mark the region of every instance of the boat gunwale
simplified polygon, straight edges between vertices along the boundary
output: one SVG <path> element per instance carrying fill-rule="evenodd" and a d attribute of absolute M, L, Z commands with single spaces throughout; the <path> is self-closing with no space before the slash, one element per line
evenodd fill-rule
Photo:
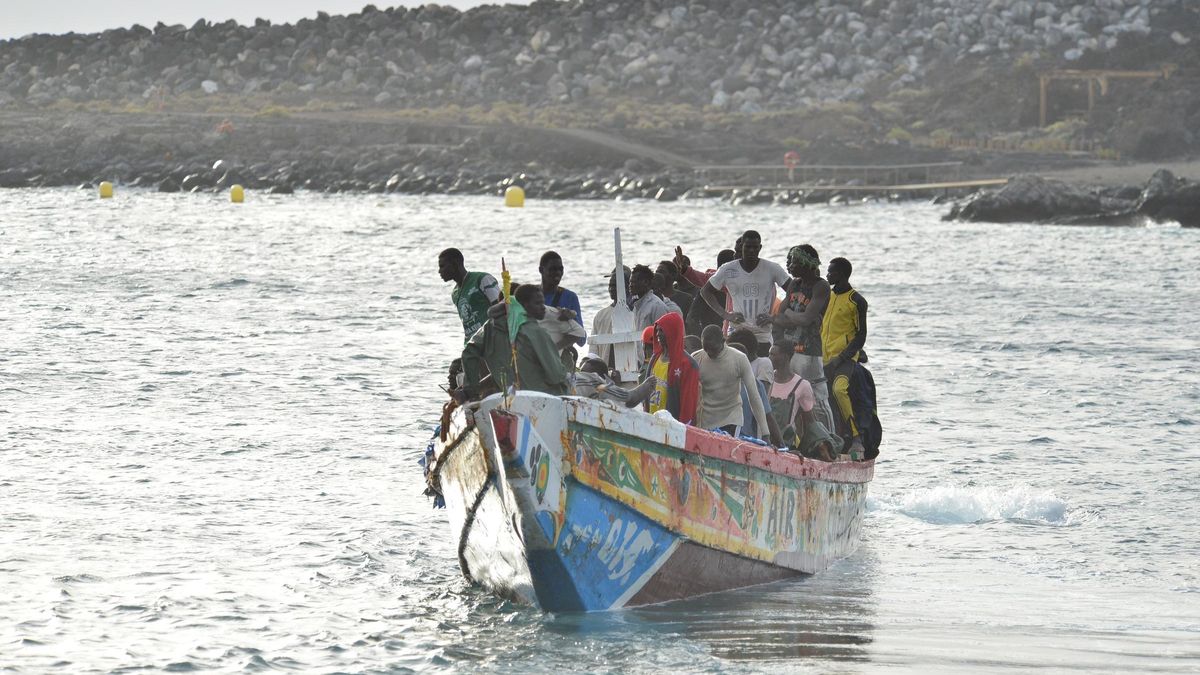
<path fill-rule="evenodd" d="M 651 443 L 664 445 L 680 452 L 722 461 L 793 479 L 854 484 L 869 483 L 873 478 L 874 460 L 825 462 L 803 457 L 791 451 L 781 451 L 769 445 L 762 445 L 642 413 L 634 420 L 624 417 L 630 413 L 641 412 L 620 410 L 614 406 L 592 400 L 575 397 L 563 397 L 567 411 L 567 423 L 593 427 L 609 432 L 620 433 Z M 683 446 L 675 446 L 668 438 L 674 426 L 676 432 L 683 426 L 684 440 Z M 658 438 L 637 428 L 648 422 L 655 431 L 662 431 Z"/>

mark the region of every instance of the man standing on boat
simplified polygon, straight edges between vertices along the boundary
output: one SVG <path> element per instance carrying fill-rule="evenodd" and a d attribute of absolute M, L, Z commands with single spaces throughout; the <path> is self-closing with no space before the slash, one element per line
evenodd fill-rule
<path fill-rule="evenodd" d="M 625 288 L 627 298 L 629 296 L 628 285 L 631 274 L 629 267 L 623 265 L 621 270 L 614 269 L 609 276 L 608 289 L 611 303 L 598 311 L 593 320 L 593 328 L 592 335 L 604 335 L 612 332 L 612 314 L 617 301 L 617 281 L 619 276 Z M 596 356 L 606 364 L 609 370 L 615 368 L 613 356 L 613 346 L 609 344 L 599 344 L 592 342 L 590 346 L 590 353 Z"/>
<path fill-rule="evenodd" d="M 850 439 L 849 452 L 852 458 L 862 458 L 865 451 L 860 431 L 857 427 L 849 391 L 851 377 L 858 362 L 866 360 L 863 351 L 867 334 L 867 316 L 868 302 L 850 284 L 849 280 L 852 273 L 852 265 L 847 259 L 838 257 L 831 260 L 826 271 L 831 291 L 829 301 L 821 325 L 821 336 L 825 373 L 831 396 L 837 405 L 842 427 L 839 432 Z"/>
<path fill-rule="evenodd" d="M 463 253 L 456 248 L 447 248 L 440 253 L 438 259 L 438 270 L 442 281 L 452 281 L 456 284 L 452 294 L 452 300 L 457 310 L 464 329 L 464 344 L 487 322 L 487 309 L 500 298 L 500 286 L 492 275 L 482 272 L 468 272 L 465 267 Z"/>
<path fill-rule="evenodd" d="M 813 386 L 815 398 L 814 414 L 828 430 L 836 428 L 825 377 L 821 333 L 822 322 L 830 297 L 829 283 L 820 274 L 820 258 L 815 248 L 807 244 L 790 248 L 787 260 L 787 270 L 792 277 L 784 287 L 784 299 L 772 319 L 774 336 L 779 339 L 786 339 L 796 346 L 790 368 Z"/>
<path fill-rule="evenodd" d="M 734 436 L 738 434 L 743 423 L 741 399 L 741 389 L 745 387 L 758 429 L 769 429 L 763 401 L 760 397 L 757 384 L 747 357 L 737 350 L 727 347 L 720 326 L 707 326 L 701 336 L 703 349 L 696 354 L 700 380 L 700 408 L 697 425 L 706 429 L 718 429 Z M 776 434 L 771 434 L 770 442 L 777 447 L 783 447 L 783 440 Z"/>
<path fill-rule="evenodd" d="M 758 257 L 762 247 L 761 237 L 757 231 L 749 230 L 742 235 L 742 254 L 740 259 L 722 265 L 704 285 L 700 293 L 713 310 L 721 312 L 732 328 L 744 323 L 754 332 L 758 342 L 758 356 L 766 356 L 771 342 L 771 313 L 777 297 L 777 289 L 782 288 L 791 278 L 779 264 Z M 726 311 L 724 298 L 718 293 L 725 289 L 732 301 L 733 311 Z"/>
<path fill-rule="evenodd" d="M 561 255 L 554 251 L 548 251 L 542 255 L 539 264 L 539 272 L 541 276 L 541 284 L 546 306 L 555 307 L 568 310 L 574 313 L 572 319 L 578 323 L 580 327 L 584 327 L 583 319 L 579 300 L 577 294 L 570 290 L 559 286 L 564 274 L 564 267 Z M 576 338 L 576 344 L 582 346 L 587 338 Z"/>
<path fill-rule="evenodd" d="M 522 311 L 517 313 L 510 309 L 509 322 L 509 333 L 512 338 L 515 355 L 515 375 L 519 389 L 536 391 L 560 396 L 568 394 L 568 374 L 552 339 L 538 323 L 546 316 L 545 298 L 540 287 L 531 283 L 519 287 L 515 293 L 515 299 Z"/>
<path fill-rule="evenodd" d="M 652 291 L 653 273 L 646 265 L 635 265 L 631 273 L 629 285 L 629 291 L 632 297 L 631 308 L 634 314 L 635 326 L 638 331 L 643 331 L 668 312 L 667 305 Z"/>
<path fill-rule="evenodd" d="M 667 285 L 664 297 L 669 299 L 679 307 L 684 318 L 686 326 L 688 312 L 694 299 L 693 294 L 681 289 L 679 285 L 680 277 L 677 265 L 669 260 L 662 260 L 655 270 L 655 274 L 663 274 L 666 278 Z"/>

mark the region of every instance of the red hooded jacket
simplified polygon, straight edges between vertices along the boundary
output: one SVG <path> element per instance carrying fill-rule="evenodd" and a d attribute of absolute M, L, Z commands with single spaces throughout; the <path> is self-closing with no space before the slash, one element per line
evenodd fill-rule
<path fill-rule="evenodd" d="M 676 312 L 669 312 L 656 321 L 655 325 L 661 328 L 666 336 L 668 359 L 670 366 L 667 385 L 667 409 L 675 419 L 685 424 L 694 424 L 699 400 L 699 376 L 698 365 L 684 349 L 684 321 Z M 659 357 L 659 344 L 655 339 L 655 355 L 651 362 L 651 373 Z"/>

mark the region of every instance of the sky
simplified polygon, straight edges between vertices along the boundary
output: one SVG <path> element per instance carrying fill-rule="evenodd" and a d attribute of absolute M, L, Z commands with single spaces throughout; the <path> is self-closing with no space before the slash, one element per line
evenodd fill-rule
<path fill-rule="evenodd" d="M 0 41 L 33 33 L 99 32 L 106 29 L 140 24 L 151 28 L 158 22 L 191 25 L 201 17 L 217 23 L 232 18 L 243 24 L 253 23 L 255 18 L 264 18 L 276 23 L 290 23 L 302 18 L 315 16 L 318 11 L 339 14 L 356 13 L 368 4 L 374 4 L 381 9 L 398 4 L 413 6 L 425 4 L 422 0 L 413 1 L 385 0 L 372 3 L 368 0 L 202 0 L 111 0 L 107 2 L 92 0 L 2 0 L 0 15 Z M 479 0 L 443 0 L 437 3 L 464 9 L 486 3 Z M 527 0 L 491 0 L 495 4 L 528 4 Z"/>

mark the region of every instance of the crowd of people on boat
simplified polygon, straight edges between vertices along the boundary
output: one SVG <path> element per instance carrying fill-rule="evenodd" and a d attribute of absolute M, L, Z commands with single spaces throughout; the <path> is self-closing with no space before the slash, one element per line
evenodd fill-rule
<path fill-rule="evenodd" d="M 830 259 L 822 278 L 820 256 L 814 247 L 806 243 L 789 248 L 784 266 L 760 256 L 763 246 L 761 234 L 750 229 L 738 237 L 732 249 L 719 251 L 714 268 L 700 271 L 680 247 L 654 267 L 642 264 L 614 269 L 608 276 L 609 303 L 591 319 L 591 336 L 612 335 L 620 296 L 624 297 L 635 335 L 641 335 L 636 374 L 620 370 L 615 341 L 589 338 L 577 294 L 561 285 L 565 270 L 561 254 L 548 250 L 539 261 L 539 283 L 510 283 L 509 293 L 519 306 L 511 320 L 500 282 L 492 274 L 467 270 L 462 252 L 448 247 L 437 258 L 441 279 L 455 284 L 451 295 L 463 325 L 465 341 L 461 356 L 450 365 L 451 396 L 461 404 L 512 388 L 606 400 L 708 430 L 771 445 L 822 461 L 874 459 L 882 435 L 877 416 L 874 381 L 866 365 L 867 301 L 850 283 L 853 265 L 844 257 Z"/>

